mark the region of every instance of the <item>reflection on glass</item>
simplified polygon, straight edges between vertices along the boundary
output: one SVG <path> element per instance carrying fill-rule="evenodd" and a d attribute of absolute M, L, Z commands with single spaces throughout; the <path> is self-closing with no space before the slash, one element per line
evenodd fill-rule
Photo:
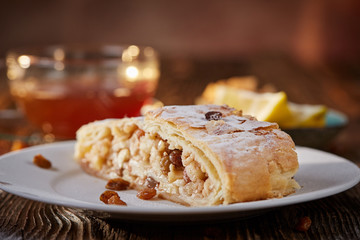
<path fill-rule="evenodd" d="M 74 138 L 76 130 L 82 125 L 92 121 L 108 118 L 120 118 L 126 116 L 139 116 L 142 105 L 153 97 L 157 85 L 159 74 L 159 64 L 155 50 L 149 47 L 132 46 L 108 46 L 87 48 L 63 47 L 50 47 L 43 49 L 33 49 L 12 51 L 7 58 L 8 74 L 11 92 L 21 110 L 33 124 L 47 133 L 54 134 L 56 138 Z"/>

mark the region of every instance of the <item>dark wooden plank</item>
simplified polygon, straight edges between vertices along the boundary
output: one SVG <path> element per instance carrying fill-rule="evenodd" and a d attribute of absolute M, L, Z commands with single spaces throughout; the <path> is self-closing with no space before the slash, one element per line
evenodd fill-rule
<path fill-rule="evenodd" d="M 0 209 L 0 239 L 6 238 L 25 239 L 118 239 L 197 239 L 204 237 L 208 239 L 309 239 L 360 239 L 360 202 L 358 197 L 360 192 L 360 185 L 338 195 L 315 201 L 279 208 L 252 218 L 244 219 L 238 219 L 213 223 L 188 224 L 184 223 L 175 224 L 143 222 L 126 222 L 114 219 L 102 219 L 87 215 L 74 209 L 31 201 L 4 192 L 0 193 L 1 204 Z M 308 215 L 313 222 L 308 232 L 299 232 L 294 229 L 298 219 Z"/>

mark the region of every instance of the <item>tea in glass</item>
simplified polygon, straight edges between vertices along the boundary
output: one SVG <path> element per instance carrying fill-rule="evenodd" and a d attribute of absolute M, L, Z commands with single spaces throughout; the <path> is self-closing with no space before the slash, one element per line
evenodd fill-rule
<path fill-rule="evenodd" d="M 78 128 L 89 122 L 109 118 L 117 118 L 138 116 L 145 103 L 151 100 L 155 93 L 157 87 L 159 75 L 159 65 L 157 53 L 152 47 L 126 46 L 73 47 L 59 46 L 48 47 L 43 49 L 19 50 L 12 51 L 7 55 L 8 76 L 11 93 L 20 109 L 26 116 L 31 123 L 40 128 L 46 133 L 54 134 L 57 139 L 65 139 L 74 138 Z"/>

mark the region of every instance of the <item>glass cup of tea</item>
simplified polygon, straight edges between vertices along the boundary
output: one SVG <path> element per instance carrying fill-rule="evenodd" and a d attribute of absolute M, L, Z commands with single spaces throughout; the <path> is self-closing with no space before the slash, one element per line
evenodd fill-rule
<path fill-rule="evenodd" d="M 8 52 L 6 60 L 10 91 L 20 111 L 22 111 L 31 124 L 42 130 L 46 134 L 51 134 L 57 139 L 73 139 L 77 130 L 83 125 L 92 121 L 110 118 L 117 118 L 138 116 L 142 107 L 153 98 L 157 87 L 160 73 L 158 55 L 156 51 L 150 47 L 130 45 L 107 45 L 103 46 L 50 46 L 41 48 L 25 49 L 18 49 Z"/>

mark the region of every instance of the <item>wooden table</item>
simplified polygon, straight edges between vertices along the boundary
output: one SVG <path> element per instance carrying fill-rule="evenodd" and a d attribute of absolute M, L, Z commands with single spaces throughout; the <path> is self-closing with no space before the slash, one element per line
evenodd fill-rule
<path fill-rule="evenodd" d="M 0 190 L 0 239 L 158 239 L 360 239 L 360 186 L 359 184 L 349 190 L 323 199 L 274 209 L 261 215 L 243 219 L 232 219 L 226 221 L 176 224 L 151 222 L 133 222 L 104 219 L 82 213 L 74 209 L 32 201 L 10 194 Z M 271 83 L 288 94 L 290 100 L 300 103 L 320 103 L 341 111 L 349 117 L 349 124 L 331 144 L 322 148 L 326 150 L 346 158 L 360 166 L 360 73 L 355 66 L 336 67 L 322 66 L 310 69 L 304 69 L 289 59 L 283 56 L 263 56 L 245 60 L 210 61 L 181 59 L 173 60 L 164 60 L 162 66 L 162 76 L 156 97 L 166 104 L 192 104 L 195 98 L 200 95 L 205 86 L 209 82 L 228 77 L 242 75 L 256 75 L 262 84 Z M 295 230 L 295 226 L 300 218 L 308 216 L 312 222 L 308 231 L 303 232 Z M 11 142 L 2 140 L 3 149 L 10 147 Z"/>

